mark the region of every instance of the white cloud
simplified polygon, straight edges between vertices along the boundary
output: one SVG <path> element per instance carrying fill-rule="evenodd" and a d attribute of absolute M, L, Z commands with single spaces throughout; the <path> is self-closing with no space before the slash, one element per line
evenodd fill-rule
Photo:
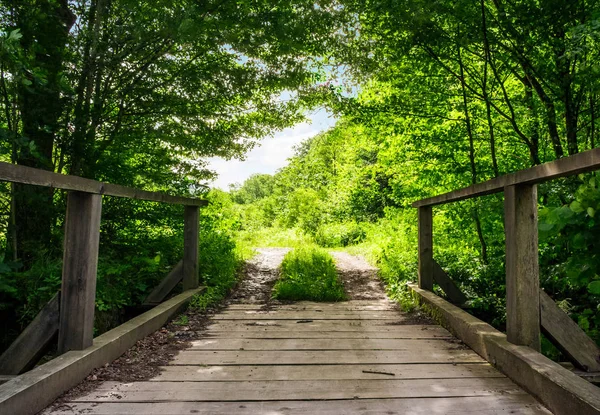
<path fill-rule="evenodd" d="M 230 184 L 242 183 L 250 176 L 257 173 L 272 174 L 287 164 L 289 159 L 293 154 L 293 147 L 305 140 L 333 126 L 336 121 L 326 110 L 322 109 L 309 115 L 310 123 L 303 123 L 282 131 L 273 136 L 264 139 L 252 150 L 248 153 L 244 161 L 234 160 L 225 160 L 221 158 L 209 158 L 209 168 L 217 172 L 218 178 L 209 186 L 227 190 Z"/>

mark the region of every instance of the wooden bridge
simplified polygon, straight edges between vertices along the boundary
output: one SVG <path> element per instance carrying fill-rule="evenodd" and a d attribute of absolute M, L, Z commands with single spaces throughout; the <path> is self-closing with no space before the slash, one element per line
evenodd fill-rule
<path fill-rule="evenodd" d="M 287 414 L 319 413 L 408 414 L 596 414 L 600 413 L 600 389 L 584 379 L 600 371 L 599 347 L 540 289 L 537 244 L 537 205 L 536 184 L 552 179 L 600 169 L 600 149 L 596 149 L 413 204 L 419 209 L 419 284 L 411 287 L 416 298 L 442 326 L 414 324 L 388 301 L 327 304 L 301 303 L 264 310 L 262 304 L 234 305 L 214 317 L 207 336 L 176 356 L 158 377 L 147 382 L 103 383 L 98 389 L 61 407 L 57 413 L 124 414 L 238 413 Z M 0 414 L 33 414 L 43 409 L 64 391 L 79 383 L 90 371 L 114 360 L 140 339 L 158 329 L 185 305 L 191 296 L 202 290 L 198 286 L 198 209 L 205 201 L 174 197 L 6 164 L 0 164 L 0 180 L 58 188 L 69 192 L 66 224 L 62 290 L 0 359 L 0 373 L 9 380 L 0 387 Z M 103 196 L 126 197 L 184 205 L 185 241 L 183 260 L 149 297 L 158 306 L 93 340 L 92 336 L 101 201 Z M 433 206 L 504 191 L 506 230 L 507 335 L 499 332 L 459 308 L 466 298 L 433 258 Z M 579 372 L 571 371 L 539 354 L 541 330 L 569 357 Z M 28 371 L 58 331 L 60 357 Z M 185 292 L 161 302 L 182 279 Z M 446 299 L 433 294 L 434 283 L 444 291 Z"/>

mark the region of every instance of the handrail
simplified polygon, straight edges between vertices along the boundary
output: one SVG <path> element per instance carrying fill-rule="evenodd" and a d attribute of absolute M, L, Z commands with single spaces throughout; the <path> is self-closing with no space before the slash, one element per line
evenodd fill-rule
<path fill-rule="evenodd" d="M 62 280 L 59 307 L 50 306 L 42 310 L 39 326 L 48 326 L 47 321 L 52 321 L 55 326 L 49 327 L 44 338 L 47 344 L 58 330 L 58 352 L 62 354 L 70 350 L 82 350 L 92 346 L 93 340 L 97 269 L 103 196 L 112 196 L 183 205 L 183 257 L 180 270 L 175 277 L 169 274 L 167 283 L 162 283 L 161 300 L 182 280 L 183 290 L 195 290 L 199 285 L 199 208 L 209 204 L 206 200 L 169 195 L 137 189 L 29 167 L 0 162 L 0 181 L 62 189 L 67 191 L 66 213 L 64 223 Z M 36 363 L 39 352 L 45 348 L 45 344 L 33 345 L 35 352 L 20 356 L 19 364 L 10 366 L 10 371 L 19 373 L 30 365 Z M 12 348 L 0 356 L 0 369 L 7 367 L 2 362 L 15 361 L 15 355 L 21 352 L 24 348 Z M 32 336 L 27 333 L 23 341 L 31 340 Z"/>
<path fill-rule="evenodd" d="M 506 291 L 506 324 L 507 340 L 513 344 L 526 346 L 540 352 L 541 327 L 552 341 L 578 366 L 587 371 L 600 371 L 600 348 L 544 293 L 540 290 L 538 242 L 538 207 L 537 184 L 554 179 L 591 171 L 600 170 L 600 147 L 585 152 L 503 176 L 465 188 L 415 202 L 412 206 L 418 208 L 418 273 L 420 289 L 432 291 L 436 282 L 445 292 L 447 296 L 463 301 L 457 293 L 458 288 L 436 263 L 433 254 L 433 206 L 496 193 L 504 192 L 504 211 Z"/>
<path fill-rule="evenodd" d="M 554 179 L 592 171 L 600 169 L 600 147 L 568 157 L 502 176 L 464 188 L 414 202 L 412 206 L 416 208 L 418 207 L 433 206 L 491 194 L 503 192 L 505 187 L 522 184 L 527 185 L 537 184 Z"/>
<path fill-rule="evenodd" d="M 71 191 L 78 191 L 86 193 L 128 198 L 134 199 L 190 206 L 205 206 L 209 203 L 205 200 L 178 196 L 167 195 L 162 193 L 146 191 L 119 185 L 111 184 L 98 181 L 70 175 L 65 175 L 48 171 L 4 162 L 0 162 L 0 181 L 4 181 L 55 188 Z"/>

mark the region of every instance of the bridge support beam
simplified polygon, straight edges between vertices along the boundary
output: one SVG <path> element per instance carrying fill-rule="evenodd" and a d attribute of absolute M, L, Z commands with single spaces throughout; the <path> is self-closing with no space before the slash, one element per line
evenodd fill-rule
<path fill-rule="evenodd" d="M 527 346 L 540 352 L 540 292 L 538 250 L 538 224 L 537 201 L 537 185 L 516 185 L 506 187 L 504 191 L 505 201 L 506 263 L 506 288 L 507 340 L 513 344 Z"/>
<path fill-rule="evenodd" d="M 419 284 L 419 288 L 431 291 L 433 290 L 434 269 L 432 228 L 433 224 L 432 215 L 432 206 L 425 206 L 418 209 L 418 250 L 419 262 L 418 266 Z"/>
<path fill-rule="evenodd" d="M 68 193 L 67 211 L 65 223 L 65 230 L 59 327 L 58 352 L 64 353 L 70 350 L 82 350 L 93 345 L 94 316 L 99 239 L 102 199 L 102 195 L 72 191 Z"/>
<path fill-rule="evenodd" d="M 198 264 L 199 258 L 199 207 L 195 206 L 186 206 L 184 214 L 184 246 L 183 269 L 183 290 L 196 289 L 199 285 L 199 268 Z"/>

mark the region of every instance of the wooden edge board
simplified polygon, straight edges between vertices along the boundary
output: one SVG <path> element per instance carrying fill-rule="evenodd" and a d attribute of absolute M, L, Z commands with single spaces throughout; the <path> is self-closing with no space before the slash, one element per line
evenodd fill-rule
<path fill-rule="evenodd" d="M 592 171 L 600 169 L 600 148 L 595 148 L 581 153 L 512 173 L 484 182 L 436 196 L 417 201 L 412 204 L 414 208 L 443 204 L 496 193 L 502 192 L 506 186 L 511 186 L 519 184 L 533 184 L 540 183 L 554 179 Z"/>
<path fill-rule="evenodd" d="M 481 356 L 530 393 L 557 415 L 596 415 L 600 413 L 600 389 L 539 353 L 525 346 L 513 345 L 506 340 L 506 335 L 480 320 L 432 293 L 421 289 L 414 284 L 409 284 L 417 300 L 433 317 Z"/>
<path fill-rule="evenodd" d="M 102 366 L 115 360 L 139 340 L 159 329 L 187 304 L 192 296 L 202 291 L 203 287 L 187 291 L 170 299 L 154 308 L 95 338 L 93 346 L 81 351 L 71 351 L 57 357 L 49 362 L 11 380 L 0 386 L 0 414 L 34 414 L 42 410 L 64 392 L 79 383 L 94 369 Z"/>
<path fill-rule="evenodd" d="M 142 200 L 194 206 L 207 206 L 209 201 L 185 197 L 168 195 L 163 193 L 146 191 L 119 185 L 111 184 L 75 176 L 61 174 L 39 169 L 4 162 L 0 162 L 0 180 L 17 183 L 48 187 L 71 191 L 78 191 L 87 193 L 98 194 Z"/>

